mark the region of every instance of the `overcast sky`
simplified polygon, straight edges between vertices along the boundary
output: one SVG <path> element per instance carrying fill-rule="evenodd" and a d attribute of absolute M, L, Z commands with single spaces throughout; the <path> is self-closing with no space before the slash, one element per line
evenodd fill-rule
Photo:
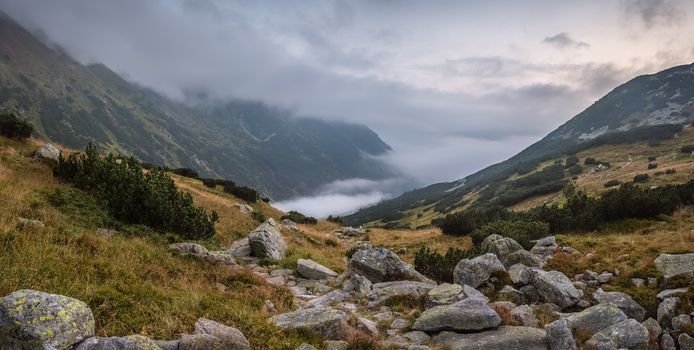
<path fill-rule="evenodd" d="M 120 0 L 0 0 L 1 8 L 31 30 L 38 29 L 82 62 L 102 62 L 128 79 L 153 88 L 173 98 L 183 98 L 189 91 L 204 91 L 213 96 L 255 99 L 294 110 L 302 115 L 367 124 L 395 149 L 386 159 L 421 184 L 458 179 L 485 166 L 507 158 L 548 133 L 619 84 L 639 74 L 650 73 L 675 65 L 693 62 L 694 53 L 694 1 L 637 0 L 551 1 L 332 1 Z"/>

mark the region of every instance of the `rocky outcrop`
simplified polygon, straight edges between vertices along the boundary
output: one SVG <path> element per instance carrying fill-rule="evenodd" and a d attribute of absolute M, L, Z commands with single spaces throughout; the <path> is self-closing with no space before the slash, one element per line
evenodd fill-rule
<path fill-rule="evenodd" d="M 225 251 L 208 251 L 206 248 L 199 244 L 193 243 L 175 243 L 168 246 L 172 249 L 185 256 L 192 256 L 210 263 L 230 266 L 238 264 L 232 255 Z"/>
<path fill-rule="evenodd" d="M 463 285 L 463 286 L 456 284 L 443 283 L 431 289 L 428 293 L 425 300 L 425 308 L 431 308 L 436 306 L 447 305 L 451 304 L 470 297 L 480 298 L 486 300 L 488 300 L 482 293 L 467 285 Z"/>
<path fill-rule="evenodd" d="M 0 344 L 9 349 L 45 349 L 66 350 L 83 340 L 93 336 L 95 331 L 95 322 L 91 311 L 87 305 L 82 301 L 64 296 L 52 294 L 31 290 L 20 290 L 0 299 Z"/>
<path fill-rule="evenodd" d="M 617 323 L 605 329 L 600 331 L 587 341 L 586 345 L 592 345 L 598 348 L 605 348 L 598 345 L 600 344 L 608 344 L 616 349 L 647 349 L 649 342 L 649 334 L 647 329 L 640 323 L 633 319 L 629 319 Z"/>
<path fill-rule="evenodd" d="M 248 237 L 251 253 L 254 257 L 261 258 L 265 258 L 273 260 L 279 260 L 285 257 L 287 249 L 287 245 L 282 236 L 278 224 L 271 218 L 270 218 L 250 233 Z"/>
<path fill-rule="evenodd" d="M 415 270 L 412 266 L 402 261 L 396 254 L 389 250 L 384 248 L 369 248 L 357 251 L 351 258 L 349 263 L 351 272 L 365 277 L 374 283 L 383 282 L 406 280 L 416 281 L 431 284 L 435 283 Z"/>
<path fill-rule="evenodd" d="M 551 271 L 533 270 L 533 286 L 537 289 L 537 293 L 546 301 L 554 304 L 563 309 L 575 304 L 584 296 L 582 291 L 574 287 L 570 279 L 562 273 L 557 271 Z"/>
<path fill-rule="evenodd" d="M 606 303 L 611 303 L 619 308 L 629 317 L 635 319 L 640 322 L 644 320 L 646 314 L 646 310 L 628 295 L 620 292 L 605 292 L 600 288 L 595 292 L 593 296 L 596 301 L 601 304 Z"/>
<path fill-rule="evenodd" d="M 534 267 L 539 268 L 543 266 L 543 260 L 537 256 L 525 250 L 519 250 L 515 252 L 510 254 L 503 259 L 504 266 L 508 268 L 516 264 L 521 264 L 530 267 Z"/>
<path fill-rule="evenodd" d="M 308 330 L 320 336 L 330 339 L 339 339 L 344 336 L 346 324 L 347 315 L 344 311 L 339 311 L 329 307 L 321 308 L 300 309 L 296 311 L 277 315 L 270 318 L 269 322 L 280 328 L 291 329 L 303 329 Z"/>
<path fill-rule="evenodd" d="M 513 327 L 505 326 L 494 330 L 484 332 L 467 334 L 462 334 L 450 332 L 443 332 L 432 338 L 434 343 L 447 347 L 452 350 L 547 350 L 547 336 L 544 330 L 530 327 Z"/>
<path fill-rule="evenodd" d="M 689 253 L 685 254 L 662 254 L 657 257 L 654 262 L 655 266 L 664 276 L 667 279 L 680 275 L 686 275 L 691 276 L 694 271 L 694 253 Z"/>
<path fill-rule="evenodd" d="M 459 262 L 454 269 L 453 275 L 455 284 L 466 285 L 476 288 L 489 279 L 494 273 L 506 271 L 504 266 L 495 254 L 491 253 L 488 253 L 471 259 L 464 259 Z"/>
<path fill-rule="evenodd" d="M 339 275 L 334 271 L 309 259 L 299 259 L 297 262 L 297 272 L 304 277 L 308 279 L 313 279 L 317 280 L 326 279 L 330 277 L 336 277 Z"/>
<path fill-rule="evenodd" d="M 35 153 L 33 159 L 36 160 L 45 160 L 58 161 L 59 157 L 60 157 L 61 153 L 56 147 L 49 143 L 46 143 L 39 148 Z"/>
<path fill-rule="evenodd" d="M 437 306 L 426 310 L 417 318 L 412 327 L 413 329 L 428 332 L 435 332 L 447 330 L 469 332 L 499 327 L 501 321 L 500 317 L 493 309 L 488 306 L 486 300 L 474 298 L 469 298 L 450 305 Z"/>
<path fill-rule="evenodd" d="M 372 290 L 367 294 L 368 304 L 370 308 L 376 307 L 382 305 L 395 298 L 406 298 L 412 300 L 422 300 L 434 286 L 431 284 L 413 281 L 395 281 L 391 282 L 376 283 L 372 286 Z"/>
<path fill-rule="evenodd" d="M 596 305 L 579 312 L 572 314 L 565 319 L 570 329 L 577 331 L 581 331 L 590 333 L 594 333 L 600 331 L 620 322 L 627 320 L 627 316 L 616 306 L 610 303 Z"/>
<path fill-rule="evenodd" d="M 554 236 L 549 236 L 536 241 L 534 246 L 531 248 L 530 252 L 535 255 L 546 261 L 549 257 L 555 253 L 559 247 Z"/>
<path fill-rule="evenodd" d="M 480 246 L 483 252 L 488 253 L 492 253 L 496 255 L 499 259 L 503 261 L 513 253 L 519 251 L 524 251 L 523 247 L 513 239 L 504 237 L 497 234 L 492 234 L 483 240 Z"/>

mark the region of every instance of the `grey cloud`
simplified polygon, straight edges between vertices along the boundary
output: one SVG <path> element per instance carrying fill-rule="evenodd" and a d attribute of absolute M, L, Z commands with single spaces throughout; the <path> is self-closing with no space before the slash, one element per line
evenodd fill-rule
<path fill-rule="evenodd" d="M 580 49 L 583 48 L 589 48 L 590 46 L 588 43 L 580 41 L 575 40 L 570 37 L 568 33 L 562 32 L 555 35 L 544 38 L 542 42 L 556 47 L 561 49 L 572 48 Z"/>
<path fill-rule="evenodd" d="M 685 14 L 684 10 L 677 2 L 669 0 L 622 0 L 622 6 L 628 16 L 636 16 L 646 28 L 651 28 L 657 25 L 671 26 L 680 23 Z"/>

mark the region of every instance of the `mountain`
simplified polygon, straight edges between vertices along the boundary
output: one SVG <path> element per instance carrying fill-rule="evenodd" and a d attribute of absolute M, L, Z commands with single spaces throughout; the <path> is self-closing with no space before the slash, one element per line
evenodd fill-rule
<path fill-rule="evenodd" d="M 253 187 L 277 200 L 309 193 L 317 187 L 334 180 L 352 178 L 379 179 L 392 176 L 392 169 L 373 158 L 391 150 L 376 133 L 364 126 L 304 118 L 259 102 L 234 100 L 187 104 L 171 100 L 149 89 L 128 82 L 102 64 L 83 65 L 73 59 L 59 48 L 52 47 L 40 40 L 4 14 L 0 13 L 0 111 L 11 111 L 31 121 L 39 135 L 77 150 L 92 141 L 103 150 L 133 155 L 146 162 L 174 167 L 189 167 L 197 170 L 204 176 L 225 178 Z"/>
<path fill-rule="evenodd" d="M 361 210 L 347 217 L 346 221 L 353 225 L 367 223 L 394 226 L 415 226 L 424 225 L 446 214 L 474 206 L 488 205 L 517 206 L 533 198 L 535 205 L 549 199 L 559 200 L 558 196 L 567 183 L 595 182 L 608 176 L 627 180 L 627 170 L 638 160 L 648 162 L 648 158 L 655 154 L 667 155 L 675 162 L 671 165 L 686 164 L 688 170 L 692 158 L 679 152 L 680 145 L 694 142 L 694 133 L 691 126 L 682 127 L 694 119 L 694 64 L 674 67 L 651 75 L 639 76 L 618 87 L 539 141 L 507 160 L 493 165 L 457 181 L 439 183 L 405 193 L 400 196 Z M 585 158 L 597 158 L 598 162 L 608 162 L 608 158 L 619 164 L 606 172 L 600 172 L 599 164 L 585 164 Z M 662 168 L 646 169 L 644 164 L 644 172 L 660 173 Z"/>

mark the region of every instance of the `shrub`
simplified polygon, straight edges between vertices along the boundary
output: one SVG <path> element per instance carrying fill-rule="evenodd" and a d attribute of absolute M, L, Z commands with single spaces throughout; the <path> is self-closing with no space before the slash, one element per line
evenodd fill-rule
<path fill-rule="evenodd" d="M 649 179 L 649 175 L 647 174 L 641 174 L 634 176 L 633 181 L 633 182 L 637 183 L 641 183 L 648 182 Z"/>
<path fill-rule="evenodd" d="M 329 238 L 324 241 L 325 245 L 325 246 L 330 247 L 337 247 L 338 245 L 337 241 L 333 239 Z"/>
<path fill-rule="evenodd" d="M 568 156 L 565 162 L 565 168 L 570 168 L 578 164 L 579 162 L 579 160 L 577 156 L 575 155 L 572 155 Z"/>
<path fill-rule="evenodd" d="M 677 173 L 676 172 L 676 170 L 671 168 L 672 169 L 667 169 L 665 172 L 665 174 L 669 175 Z"/>
<path fill-rule="evenodd" d="M 336 216 L 330 215 L 327 217 L 327 221 L 335 223 L 341 225 L 343 224 L 343 220 L 340 216 Z"/>
<path fill-rule="evenodd" d="M 177 189 L 172 179 L 163 170 L 155 169 L 145 173 L 141 163 L 133 158 L 120 159 L 111 154 L 103 158 L 99 156 L 94 146 L 89 144 L 83 154 L 73 154 L 66 158 L 61 156 L 53 172 L 55 177 L 91 194 L 107 207 L 112 216 L 118 220 L 133 224 L 143 224 L 158 230 L 175 232 L 188 239 L 204 239 L 213 236 L 215 232 L 214 224 L 218 219 L 216 211 L 209 214 L 202 208 L 194 206 L 191 195 Z"/>
<path fill-rule="evenodd" d="M 173 173 L 178 175 L 190 178 L 196 179 L 200 178 L 198 172 L 193 169 L 189 168 L 177 168 L 172 170 Z"/>
<path fill-rule="evenodd" d="M 605 185 L 602 185 L 606 188 L 608 188 L 618 186 L 622 184 L 622 181 L 615 179 L 611 180 L 610 180 L 603 184 Z"/>
<path fill-rule="evenodd" d="M 497 220 L 504 220 L 510 218 L 510 214 L 505 208 L 498 206 L 493 207 L 467 210 L 461 212 L 448 215 L 441 220 L 431 222 L 440 228 L 443 233 L 451 235 L 465 235 L 470 233 L 489 222 Z"/>
<path fill-rule="evenodd" d="M 656 160 L 658 158 L 655 156 L 649 156 L 648 159 L 649 162 L 652 162 Z"/>
<path fill-rule="evenodd" d="M 694 152 L 694 144 L 688 144 L 690 145 L 685 145 L 681 147 L 681 152 L 684 153 L 689 153 L 687 154 Z"/>
<path fill-rule="evenodd" d="M 583 172 L 583 168 L 580 164 L 576 164 L 569 168 L 569 174 L 574 175 L 578 175 L 582 173 Z"/>
<path fill-rule="evenodd" d="M 463 259 L 471 258 L 477 255 L 477 250 L 463 250 L 456 248 L 449 248 L 445 255 L 439 254 L 437 250 L 432 250 L 427 247 L 421 247 L 415 254 L 415 270 L 436 281 L 443 282 L 453 283 L 453 271 L 458 262 Z"/>
<path fill-rule="evenodd" d="M 485 238 L 493 234 L 496 234 L 513 239 L 526 249 L 530 249 L 533 245 L 531 241 L 548 236 L 549 232 L 549 224 L 538 221 L 512 221 L 499 220 L 490 223 L 474 231 L 471 235 L 474 246 L 479 246 Z"/>
<path fill-rule="evenodd" d="M 259 193 L 255 190 L 249 187 L 245 186 L 238 186 L 233 182 L 225 179 L 224 184 L 224 192 L 228 193 L 240 199 L 244 200 L 248 202 L 256 202 L 259 198 Z"/>
<path fill-rule="evenodd" d="M 649 163 L 648 166 L 649 171 L 650 169 L 654 169 L 657 168 L 657 163 Z"/>
<path fill-rule="evenodd" d="M 281 221 L 287 219 L 299 224 L 316 224 L 318 220 L 314 217 L 306 216 L 303 214 L 297 211 L 290 211 L 285 215 L 281 217 Z"/>
<path fill-rule="evenodd" d="M 254 210 L 251 215 L 252 215 L 252 218 L 258 222 L 262 223 L 266 221 L 267 219 L 267 218 L 262 212 L 258 210 Z"/>
<path fill-rule="evenodd" d="M 203 185 L 209 188 L 215 188 L 219 183 L 219 181 L 220 180 L 204 178 L 206 179 L 201 179 Z"/>
<path fill-rule="evenodd" d="M 4 113 L 0 115 L 0 135 L 13 139 L 20 140 L 25 140 L 29 138 L 33 132 L 33 128 L 31 124 L 24 120 L 19 118 L 15 115 L 11 113 Z"/>
<path fill-rule="evenodd" d="M 596 159 L 592 157 L 586 157 L 584 160 L 584 165 L 592 165 L 596 164 Z"/>

